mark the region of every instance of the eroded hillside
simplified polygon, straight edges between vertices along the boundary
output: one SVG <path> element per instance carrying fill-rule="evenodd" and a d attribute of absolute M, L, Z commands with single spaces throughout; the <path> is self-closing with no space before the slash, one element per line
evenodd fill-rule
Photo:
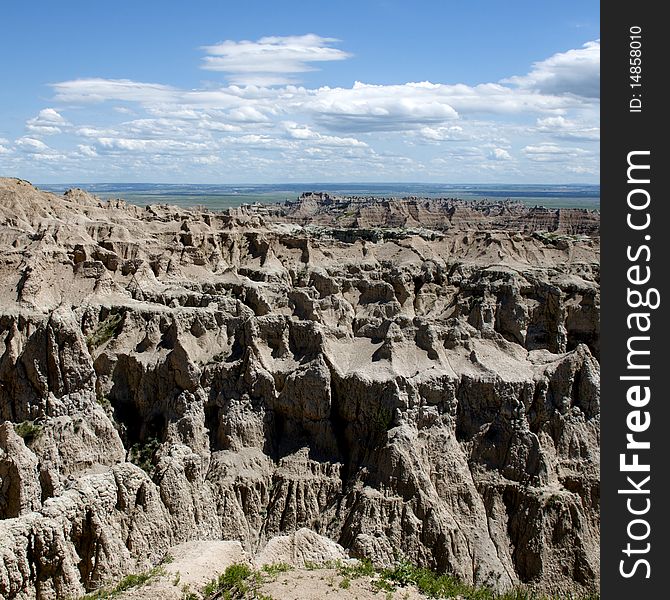
<path fill-rule="evenodd" d="M 599 246 L 596 215 L 583 211 L 536 211 L 514 207 L 475 210 L 431 208 L 429 220 L 402 203 L 381 209 L 372 201 L 337 219 L 322 198 L 310 197 L 290 208 L 247 208 L 221 213 L 100 201 L 77 189 L 57 197 L 15 179 L 0 179 L 0 453 L 0 594 L 7 598 L 64 598 L 81 594 L 126 573 L 151 567 L 173 546 L 191 540 L 239 540 L 248 554 L 258 553 L 273 537 L 307 528 L 340 544 L 349 555 L 388 565 L 399 555 L 470 582 L 505 588 L 522 581 L 543 589 L 584 589 L 597 584 L 599 545 Z"/>

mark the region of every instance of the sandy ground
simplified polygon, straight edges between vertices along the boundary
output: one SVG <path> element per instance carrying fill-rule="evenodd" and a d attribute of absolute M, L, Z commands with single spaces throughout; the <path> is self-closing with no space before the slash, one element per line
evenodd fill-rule
<path fill-rule="evenodd" d="M 234 563 L 251 564 L 238 542 L 211 541 L 207 542 L 189 542 L 170 549 L 168 561 L 160 566 L 161 572 L 145 584 L 131 589 L 114 596 L 120 600 L 192 600 L 203 597 L 202 591 L 205 585 Z M 271 574 L 259 569 L 260 579 L 256 588 L 257 597 L 268 597 L 274 600 L 322 600 L 326 598 L 352 600 L 418 600 L 426 598 L 413 587 L 400 588 L 392 592 L 381 590 L 374 585 L 374 581 L 369 577 L 350 578 L 341 576 L 336 568 L 293 568 L 287 571 Z"/>
<path fill-rule="evenodd" d="M 334 569 L 296 569 L 291 571 L 275 575 L 263 574 L 263 582 L 257 588 L 257 597 L 269 597 L 275 600 L 322 600 L 326 598 L 350 600 L 423 600 L 427 598 L 412 587 L 400 588 L 392 592 L 377 589 L 369 576 L 353 579 L 344 578 Z M 158 576 L 146 585 L 129 590 L 115 597 L 124 600 L 185 600 L 190 592 L 197 594 L 197 598 L 202 598 L 202 586 L 187 583 L 188 578 L 182 578 L 180 573 Z M 180 563 L 178 567 L 188 569 L 187 565 Z"/>

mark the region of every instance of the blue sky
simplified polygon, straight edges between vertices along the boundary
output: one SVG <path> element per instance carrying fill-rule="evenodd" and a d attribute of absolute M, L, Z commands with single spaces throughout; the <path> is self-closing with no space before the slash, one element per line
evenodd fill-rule
<path fill-rule="evenodd" d="M 0 174 L 42 182 L 132 181 L 226 183 L 374 181 L 544 183 L 597 182 L 599 178 L 599 2 L 584 1 L 543 2 L 475 0 L 431 2 L 372 1 L 304 2 L 145 1 L 85 2 L 18 2 L 3 7 L 4 34 L 0 39 Z"/>

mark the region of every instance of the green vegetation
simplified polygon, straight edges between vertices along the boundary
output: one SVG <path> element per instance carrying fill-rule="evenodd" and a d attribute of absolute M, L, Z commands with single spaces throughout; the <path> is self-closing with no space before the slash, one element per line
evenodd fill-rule
<path fill-rule="evenodd" d="M 96 398 L 97 402 L 103 409 L 108 414 L 112 412 L 112 405 L 110 400 L 107 396 L 97 393 Z"/>
<path fill-rule="evenodd" d="M 25 444 L 29 446 L 33 442 L 42 434 L 42 427 L 28 420 L 14 425 L 14 429 L 17 435 L 23 438 Z"/>
<path fill-rule="evenodd" d="M 380 574 L 380 580 L 384 581 L 389 584 L 392 589 L 409 585 L 415 585 L 420 592 L 432 598 L 449 598 L 455 596 L 461 596 L 469 600 L 488 600 L 496 597 L 484 588 L 473 588 L 462 583 L 450 575 L 439 575 L 429 569 L 418 567 L 406 561 L 401 561 L 392 568 L 383 570 Z"/>
<path fill-rule="evenodd" d="M 124 313 L 120 312 L 117 313 L 113 312 L 108 315 L 106 319 L 99 324 L 98 328 L 89 335 L 86 340 L 89 350 L 92 350 L 102 345 L 111 339 L 117 337 L 122 324 Z"/>
<path fill-rule="evenodd" d="M 376 575 L 377 571 L 372 563 L 369 559 L 363 559 L 353 564 L 336 563 L 336 567 L 340 576 L 354 579 L 362 577 L 372 577 Z"/>
<path fill-rule="evenodd" d="M 152 579 L 166 572 L 160 567 L 157 567 L 145 573 L 127 575 L 112 588 L 103 588 L 85 596 L 80 600 L 106 600 L 114 598 L 129 589 L 145 585 Z"/>
<path fill-rule="evenodd" d="M 381 570 L 376 585 L 386 591 L 390 591 L 413 584 L 422 593 L 430 598 L 448 598 L 459 597 L 465 600 L 599 600 L 599 594 L 594 593 L 583 596 L 576 596 L 569 594 L 562 594 L 549 596 L 539 595 L 533 592 L 519 588 L 507 592 L 499 593 L 484 587 L 475 587 L 465 584 L 453 576 L 446 574 L 438 574 L 429 569 L 416 566 L 405 560 L 401 560 L 393 568 Z"/>
<path fill-rule="evenodd" d="M 324 563 L 305 563 L 305 570 L 326 569 L 335 570 L 337 574 L 328 578 L 328 586 L 335 589 L 336 577 L 341 577 L 337 587 L 342 590 L 349 590 L 356 579 L 365 578 L 372 588 L 386 593 L 386 598 L 393 598 L 398 589 L 413 586 L 426 597 L 440 599 L 457 598 L 461 600 L 599 600 L 601 596 L 596 592 L 579 595 L 564 593 L 541 595 L 520 587 L 500 594 L 488 588 L 471 586 L 448 574 L 439 574 L 429 569 L 417 566 L 406 560 L 399 560 L 393 567 L 385 569 L 376 568 L 368 559 L 356 562 L 328 561 Z M 278 575 L 295 569 L 290 564 L 280 562 L 263 566 L 260 572 L 243 563 L 233 563 L 220 575 L 208 583 L 199 594 L 190 590 L 189 585 L 183 584 L 181 600 L 274 600 L 269 596 L 260 592 L 262 584 L 275 580 Z M 163 567 L 159 566 L 150 571 L 139 574 L 128 575 L 113 587 L 100 590 L 85 596 L 79 600 L 105 600 L 112 599 L 129 589 L 146 585 L 153 577 L 167 575 Z M 177 573 L 171 583 L 176 587 L 181 581 Z M 171 556 L 167 554 L 162 563 L 171 562 Z"/>
<path fill-rule="evenodd" d="M 252 579 L 253 571 L 248 565 L 236 563 L 227 568 L 223 574 L 206 585 L 204 589 L 204 594 L 206 598 L 223 598 L 226 600 L 232 600 L 243 599 L 252 592 L 252 586 L 254 582 Z"/>
<path fill-rule="evenodd" d="M 182 588 L 182 596 L 181 600 L 201 600 L 201 596 L 191 591 L 190 590 L 190 586 L 189 588 L 188 584 L 184 584 Z"/>
<path fill-rule="evenodd" d="M 269 575 L 275 577 L 280 573 L 291 571 L 295 568 L 287 563 L 281 562 L 279 563 L 275 563 L 263 565 L 262 570 Z"/>
<path fill-rule="evenodd" d="M 387 597 L 391 597 L 397 589 L 412 585 L 428 598 L 453 598 L 458 597 L 464 600 L 599 600 L 599 594 L 594 592 L 583 595 L 561 593 L 547 596 L 521 588 L 499 593 L 484 587 L 476 587 L 465 584 L 452 575 L 446 574 L 439 574 L 429 569 L 417 566 L 406 560 L 400 560 L 390 569 L 377 569 L 367 558 L 356 563 L 330 562 L 319 565 L 309 563 L 304 566 L 309 569 L 326 568 L 336 568 L 342 579 L 339 585 L 341 589 L 348 589 L 352 580 L 363 577 L 369 578 L 372 584 L 377 590 L 387 592 Z"/>
<path fill-rule="evenodd" d="M 144 442 L 139 442 L 131 446 L 128 457 L 129 461 L 141 468 L 150 475 L 153 473 L 153 458 L 155 454 L 160 447 L 161 443 L 157 438 L 150 438 Z"/>
<path fill-rule="evenodd" d="M 383 439 L 393 422 L 393 410 L 390 408 L 383 405 L 380 405 L 378 409 L 373 416 L 373 431 L 376 437 Z"/>

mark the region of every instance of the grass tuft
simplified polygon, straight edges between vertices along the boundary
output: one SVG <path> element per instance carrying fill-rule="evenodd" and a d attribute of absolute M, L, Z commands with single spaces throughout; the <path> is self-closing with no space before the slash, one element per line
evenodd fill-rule
<path fill-rule="evenodd" d="M 121 312 L 115 313 L 113 312 L 108 315 L 106 319 L 99 324 L 98 328 L 89 335 L 86 340 L 89 350 L 92 350 L 101 346 L 110 340 L 116 337 L 120 331 L 122 324 L 124 314 Z"/>
<path fill-rule="evenodd" d="M 127 590 L 145 585 L 152 579 L 166 572 L 160 567 L 156 567 L 150 571 L 137 574 L 131 574 L 126 576 L 122 579 L 112 588 L 104 588 L 91 593 L 84 596 L 81 600 L 108 600 L 114 598 Z"/>
<path fill-rule="evenodd" d="M 40 436 L 42 432 L 42 427 L 36 424 L 32 421 L 27 420 L 14 425 L 14 429 L 17 435 L 23 438 L 24 442 L 28 446 Z"/>
<path fill-rule="evenodd" d="M 262 570 L 266 573 L 271 576 L 275 576 L 281 573 L 287 572 L 293 570 L 294 568 L 293 566 L 287 563 L 283 562 L 278 562 L 280 563 L 275 563 L 263 565 Z"/>
<path fill-rule="evenodd" d="M 231 565 L 216 579 L 208 583 L 203 590 L 206 598 L 223 598 L 226 600 L 242 600 L 252 591 L 251 584 L 248 580 L 252 577 L 253 573 L 252 569 L 247 564 L 236 563 Z"/>

